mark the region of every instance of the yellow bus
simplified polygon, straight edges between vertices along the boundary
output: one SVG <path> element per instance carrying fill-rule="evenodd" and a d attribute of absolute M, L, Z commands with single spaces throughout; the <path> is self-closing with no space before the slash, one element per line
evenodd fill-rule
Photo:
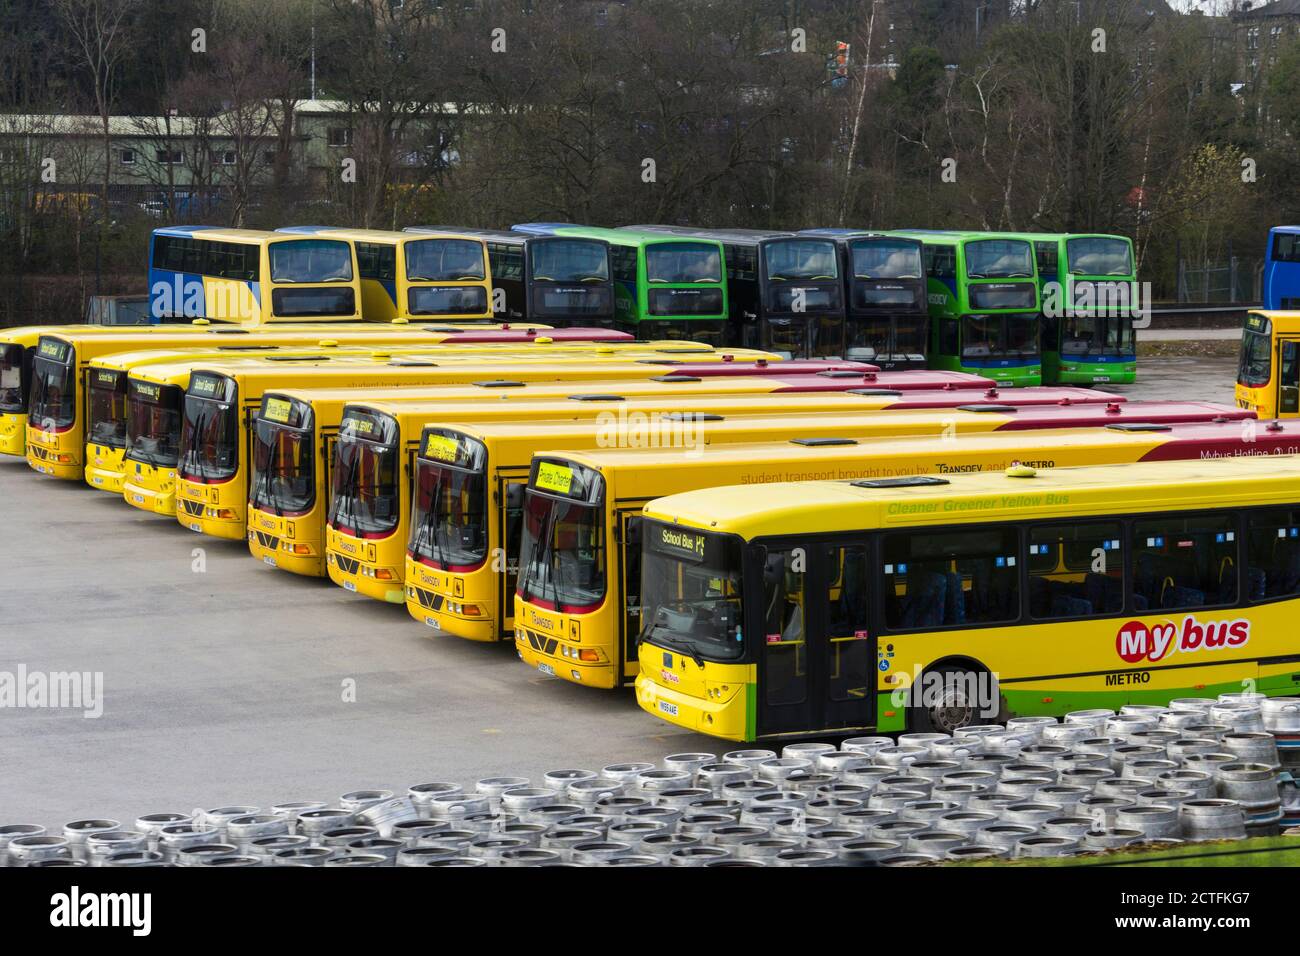
<path fill-rule="evenodd" d="M 256 344 L 216 345 L 212 347 L 115 353 L 91 360 L 85 379 L 86 415 L 85 482 L 92 488 L 120 494 L 123 489 L 128 408 L 127 379 L 132 368 L 152 364 L 199 363 L 237 355 L 278 356 L 327 355 L 337 357 L 352 354 L 374 355 L 374 347 L 339 345 L 330 339 L 314 347 L 278 346 Z M 594 347 L 599 354 L 623 353 L 656 358 L 658 343 L 592 343 L 575 340 L 553 341 L 552 336 L 531 336 L 521 333 L 518 345 L 489 340 L 486 344 L 473 345 L 481 336 L 448 335 L 438 346 L 438 353 L 472 351 L 476 354 L 512 356 L 535 350 L 549 354 L 585 353 Z M 429 346 L 379 346 L 379 350 L 394 355 L 427 353 Z M 711 347 L 691 347 L 690 355 L 711 353 Z M 183 375 L 166 385 L 188 386 L 188 382 Z M 674 343 L 666 343 L 674 356 L 681 353 Z M 32 464 L 41 470 L 45 463 Z"/>
<path fill-rule="evenodd" d="M 401 316 L 412 320 L 433 318 L 439 320 L 489 319 L 493 316 L 492 287 L 485 242 L 479 237 L 449 234 L 417 234 L 376 230 L 307 226 L 282 228 L 276 231 L 345 241 L 354 247 L 358 266 L 362 312 L 368 320 L 388 321 Z"/>
<path fill-rule="evenodd" d="M 570 329 L 538 336 L 524 328 L 427 326 L 375 324 L 369 327 L 351 325 L 342 327 L 284 326 L 242 328 L 229 326 L 147 327 L 106 331 L 62 328 L 41 334 L 33 351 L 27 402 L 17 412 L 2 415 L 0 427 L 7 436 L 20 420 L 25 433 L 23 450 L 33 468 L 52 477 L 79 481 L 83 479 L 86 411 L 83 385 L 92 360 L 121 352 L 168 349 L 214 348 L 233 344 L 314 347 L 323 341 L 356 346 L 421 346 L 453 341 L 465 345 L 523 346 L 540 340 L 545 344 L 605 340 L 612 331 Z M 612 347 L 631 342 L 627 336 L 607 342 Z M 19 443 L 7 437 L 7 448 L 17 448 Z M 591 340 L 578 338 L 589 333 Z"/>
<path fill-rule="evenodd" d="M 802 439 L 823 440 L 874 434 L 900 434 L 939 425 L 931 413 L 895 411 L 884 421 L 878 413 L 892 407 L 893 398 L 846 393 L 838 398 L 822 394 L 788 393 L 732 398 L 587 402 L 587 413 L 580 416 L 563 405 L 535 404 L 527 416 L 468 417 L 449 407 L 439 418 L 430 413 L 413 464 L 411 517 L 405 564 L 406 604 L 413 617 L 440 632 L 476 641 L 500 641 L 514 636 L 513 604 L 524 497 L 536 448 L 593 449 L 644 449 L 668 459 L 701 454 L 711 444 L 773 442 L 797 433 Z M 954 420 L 959 428 L 985 421 L 960 410 Z M 407 509 L 404 491 L 398 505 Z"/>
<path fill-rule="evenodd" d="M 764 382 L 747 378 L 674 379 L 669 381 L 549 382 L 515 383 L 515 387 L 491 389 L 485 386 L 442 386 L 365 389 L 365 401 L 438 403 L 429 409 L 427 421 L 575 421 L 615 415 L 620 423 L 641 427 L 666 411 L 705 416 L 770 414 L 791 406 L 809 414 L 862 412 L 866 410 L 949 407 L 965 404 L 971 395 L 966 391 L 853 389 L 837 392 L 755 392 Z M 363 399 L 357 389 L 304 389 L 266 391 L 253 437 L 248 533 L 250 553 L 269 564 L 302 575 L 325 576 L 324 541 L 334 444 L 345 405 Z M 1017 405 L 1100 403 L 1115 397 L 1089 389 L 1028 389 L 1010 392 L 1005 400 Z M 712 382 L 744 385 L 749 392 L 708 390 Z M 509 635 L 512 602 L 497 604 L 504 612 L 504 637 Z M 419 620 L 425 620 L 413 604 L 408 590 L 408 606 Z M 504 551 L 512 562 L 517 549 L 513 542 Z M 503 616 L 498 610 L 493 616 L 499 623 Z M 494 524 L 489 534 L 499 536 Z"/>
<path fill-rule="evenodd" d="M 636 636 L 640 628 L 640 549 L 643 507 L 654 498 L 719 485 L 761 486 L 774 483 L 842 478 L 879 479 L 918 473 L 950 474 L 999 467 L 1016 460 L 1048 464 L 1086 464 L 1112 453 L 1118 461 L 1140 460 L 1162 443 L 1182 454 L 1201 454 L 1200 439 L 1171 444 L 1165 431 L 1178 419 L 1172 408 L 1152 417 L 1166 424 L 1146 422 L 1141 403 L 1129 403 L 1125 422 L 1106 423 L 1104 415 L 1051 416 L 1034 409 L 1021 410 L 1016 430 L 989 428 L 989 416 L 957 410 L 923 415 L 900 411 L 881 416 L 855 438 L 803 437 L 797 429 L 786 443 L 712 445 L 693 455 L 641 450 L 540 452 L 534 457 L 525 498 L 514 611 L 516 648 L 525 663 L 548 674 L 591 686 L 614 688 L 631 680 L 637 674 Z M 1259 448 L 1237 421 L 1220 421 L 1193 402 L 1181 420 L 1219 429 L 1218 445 L 1248 453 Z"/>
<path fill-rule="evenodd" d="M 1250 311 L 1247 316 L 1243 328 L 1235 393 L 1238 406 L 1253 411 L 1262 419 L 1300 416 L 1300 311 Z"/>
<path fill-rule="evenodd" d="M 132 450 L 137 434 L 128 427 L 128 475 L 122 491 L 129 504 L 160 514 L 172 513 L 188 529 L 229 539 L 245 540 L 247 529 L 248 472 L 252 421 L 267 390 L 297 387 L 378 387 L 482 384 L 507 389 L 517 382 L 657 378 L 662 370 L 658 343 L 641 343 L 645 351 L 630 349 L 619 352 L 600 346 L 584 351 L 573 347 L 565 352 L 487 353 L 468 347 L 458 355 L 452 346 L 422 354 L 374 353 L 373 358 L 346 356 L 334 360 L 316 356 L 247 358 L 215 363 L 148 366 L 128 377 L 128 404 L 137 399 L 150 412 L 152 386 L 166 387 L 174 402 L 180 382 L 188 375 L 178 435 L 175 419 L 164 415 L 156 419 L 178 442 L 174 451 L 179 465 L 171 465 L 172 454 L 160 463 L 147 444 L 143 457 Z M 715 351 L 706 346 L 689 350 L 693 358 L 722 367 L 722 358 L 742 353 Z M 727 362 L 727 371 L 742 371 L 746 362 Z M 172 494 L 175 510 L 166 510 Z M 136 381 L 149 387 L 132 390 Z"/>
<path fill-rule="evenodd" d="M 1300 459 L 1289 456 L 1266 461 L 1220 459 L 937 477 L 918 476 L 886 482 L 847 481 L 710 489 L 660 499 L 646 508 L 643 569 L 647 619 L 641 638 L 637 700 L 644 710 L 681 727 L 737 741 L 848 732 L 949 731 L 1001 715 L 1057 715 L 1079 709 L 1166 703 L 1181 696 L 1212 697 L 1242 688 L 1270 695 L 1294 695 L 1297 657 L 1293 626 L 1300 596 Z"/>
<path fill-rule="evenodd" d="M 358 321 L 364 319 L 356 253 L 352 243 L 338 238 L 310 237 L 257 230 L 216 228 L 204 226 L 168 226 L 152 231 L 149 259 L 150 311 L 154 319 L 203 318 L 243 324 L 316 321 Z"/>

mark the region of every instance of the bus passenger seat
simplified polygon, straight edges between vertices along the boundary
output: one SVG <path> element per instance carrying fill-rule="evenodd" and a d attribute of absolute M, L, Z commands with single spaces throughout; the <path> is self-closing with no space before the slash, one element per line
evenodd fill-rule
<path fill-rule="evenodd" d="M 1062 593 L 1052 595 L 1051 606 L 1051 617 L 1056 618 L 1092 616 L 1093 612 L 1093 603 L 1087 600 Z"/>
<path fill-rule="evenodd" d="M 901 627 L 909 628 L 938 625 L 942 620 L 945 603 L 946 579 L 944 575 L 933 572 L 918 572 L 908 576 L 900 623 Z"/>
<path fill-rule="evenodd" d="M 965 596 L 962 585 L 961 575 L 949 571 L 945 576 L 944 617 L 942 622 L 946 625 L 955 625 L 964 624 L 966 619 L 965 608 Z"/>
<path fill-rule="evenodd" d="M 1250 600 L 1261 600 L 1267 596 L 1267 575 L 1263 568 L 1249 567 L 1247 571 L 1247 595 Z"/>

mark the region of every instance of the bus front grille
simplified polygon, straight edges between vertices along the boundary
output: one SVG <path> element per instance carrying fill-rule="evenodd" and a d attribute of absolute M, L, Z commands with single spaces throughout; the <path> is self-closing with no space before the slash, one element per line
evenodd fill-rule
<path fill-rule="evenodd" d="M 412 588 L 419 603 L 423 608 L 434 611 L 440 610 L 444 602 L 444 596 L 416 587 Z"/>
<path fill-rule="evenodd" d="M 273 551 L 278 550 L 280 542 L 278 537 L 259 530 L 254 533 L 256 534 L 258 542 L 262 547 Z"/>
<path fill-rule="evenodd" d="M 193 501 L 186 499 L 180 499 L 181 504 L 188 515 L 194 517 L 199 517 L 203 516 L 205 504 L 201 501 Z"/>
<path fill-rule="evenodd" d="M 546 635 L 539 634 L 526 628 L 520 628 L 525 635 L 533 649 L 547 655 L 554 655 L 558 644 L 557 639 Z"/>
<path fill-rule="evenodd" d="M 343 572 L 347 574 L 358 574 L 360 563 L 358 559 L 348 557 L 335 553 L 335 562 L 338 568 Z"/>

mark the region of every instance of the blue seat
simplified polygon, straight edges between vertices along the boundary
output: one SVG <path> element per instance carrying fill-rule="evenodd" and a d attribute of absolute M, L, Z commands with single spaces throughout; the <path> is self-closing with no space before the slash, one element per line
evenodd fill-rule
<path fill-rule="evenodd" d="M 947 581 L 944 575 L 934 572 L 923 571 L 914 573 L 908 576 L 900 621 L 900 626 L 906 628 L 934 626 L 942 623 L 946 599 Z"/>
<path fill-rule="evenodd" d="M 957 625 L 964 624 L 966 619 L 965 608 L 965 595 L 960 574 L 950 572 L 945 575 L 946 586 L 943 623 L 947 625 Z"/>
<path fill-rule="evenodd" d="M 1052 595 L 1050 617 L 1057 618 L 1092 616 L 1093 611 L 1093 603 L 1087 600 L 1062 593 Z"/>

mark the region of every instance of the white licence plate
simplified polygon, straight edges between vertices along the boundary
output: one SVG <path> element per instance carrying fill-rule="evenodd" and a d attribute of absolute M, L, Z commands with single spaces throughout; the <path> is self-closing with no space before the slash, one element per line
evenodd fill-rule
<path fill-rule="evenodd" d="M 347 590 L 354 592 L 357 590 L 355 582 L 348 580 L 343 583 L 343 587 Z"/>
<path fill-rule="evenodd" d="M 196 532 L 201 533 L 202 529 L 200 524 L 196 523 L 190 523 L 188 528 L 192 531 Z"/>
<path fill-rule="evenodd" d="M 271 555 L 264 555 L 263 560 L 266 565 L 273 567 L 277 567 L 277 563 L 275 557 Z"/>
<path fill-rule="evenodd" d="M 1094 382 L 1108 382 L 1112 379 L 1108 376 L 1094 376 Z"/>
<path fill-rule="evenodd" d="M 658 709 L 666 714 L 674 717 L 678 715 L 678 706 L 668 701 L 661 700 L 657 702 Z"/>
<path fill-rule="evenodd" d="M 433 617 L 426 616 L 424 619 L 424 623 L 431 628 L 437 630 L 441 630 L 439 622 Z"/>
<path fill-rule="evenodd" d="M 555 676 L 555 668 L 545 662 L 537 664 L 537 668 L 540 672 L 549 676 Z"/>
<path fill-rule="evenodd" d="M 105 480 L 101 477 L 93 477 L 93 483 L 97 485 L 103 485 Z"/>
<path fill-rule="evenodd" d="M 138 504 L 144 504 L 145 500 L 144 496 L 140 495 L 133 495 L 133 501 Z"/>

